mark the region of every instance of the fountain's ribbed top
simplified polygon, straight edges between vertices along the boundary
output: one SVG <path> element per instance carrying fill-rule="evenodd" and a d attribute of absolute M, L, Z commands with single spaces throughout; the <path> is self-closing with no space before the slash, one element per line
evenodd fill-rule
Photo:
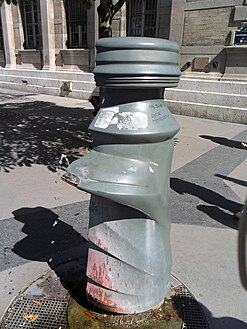
<path fill-rule="evenodd" d="M 108 88 L 145 88 L 176 87 L 181 73 L 179 67 L 179 47 L 177 43 L 167 40 L 155 38 L 133 37 L 122 37 L 120 38 L 110 38 L 100 39 L 96 45 L 97 50 L 96 63 L 96 67 L 94 70 L 96 85 Z"/>

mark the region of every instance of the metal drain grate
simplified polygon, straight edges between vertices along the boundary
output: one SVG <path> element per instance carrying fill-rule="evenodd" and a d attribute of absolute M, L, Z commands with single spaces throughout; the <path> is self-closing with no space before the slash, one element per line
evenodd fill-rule
<path fill-rule="evenodd" d="M 19 112 L 15 111 L 1 111 L 0 113 L 0 117 L 9 118 L 20 117 L 21 114 Z"/>
<path fill-rule="evenodd" d="M 207 321 L 205 317 L 202 309 L 200 305 L 194 297 L 184 285 L 181 285 L 177 287 L 176 286 L 175 290 L 180 299 L 182 305 L 183 319 L 183 324 L 182 329 L 208 329 L 209 327 Z"/>
<path fill-rule="evenodd" d="M 55 273 L 50 271 L 30 285 L 25 292 L 17 296 L 6 312 L 0 324 L 0 329 L 68 329 L 67 315 L 68 299 L 67 291 L 59 284 L 59 281 Z M 183 324 L 181 329 L 209 329 L 207 321 L 201 306 L 183 283 L 175 278 L 173 278 L 173 288 L 181 303 L 183 318 Z M 61 293 L 62 291 L 67 292 L 62 294 L 64 298 L 57 297 L 56 293 Z M 37 297 L 37 290 L 42 294 Z M 35 290 L 36 294 L 32 295 Z"/>
<path fill-rule="evenodd" d="M 19 328 L 30 329 L 68 329 L 67 318 L 67 300 L 62 300 L 51 298 L 29 298 L 23 296 L 15 301 L 8 310 L 4 318 L 0 329 L 15 329 Z"/>

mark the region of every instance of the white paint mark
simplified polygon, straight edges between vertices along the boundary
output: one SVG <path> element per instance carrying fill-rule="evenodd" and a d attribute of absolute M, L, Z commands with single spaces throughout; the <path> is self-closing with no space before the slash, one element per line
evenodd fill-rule
<path fill-rule="evenodd" d="M 128 171 L 133 172 L 137 172 L 138 168 L 136 167 L 132 167 L 128 169 Z"/>
<path fill-rule="evenodd" d="M 149 167 L 149 171 L 152 173 L 154 173 L 154 171 L 150 165 Z"/>
<path fill-rule="evenodd" d="M 53 240 L 52 239 L 51 244 L 54 244 L 56 242 Z"/>
<path fill-rule="evenodd" d="M 159 167 L 159 164 L 158 164 L 154 162 L 150 162 L 150 164 L 152 164 L 158 167 Z"/>
<path fill-rule="evenodd" d="M 135 130 L 146 129 L 148 126 L 148 117 L 146 113 L 138 112 L 120 112 L 118 116 L 118 122 L 117 126 L 119 130 Z"/>
<path fill-rule="evenodd" d="M 57 225 L 58 223 L 58 221 L 56 219 L 53 224 L 53 227 Z"/>
<path fill-rule="evenodd" d="M 66 163 L 68 168 L 67 169 L 69 168 L 70 164 L 68 158 L 65 154 L 62 154 L 59 161 L 59 164 L 62 165 L 65 160 Z"/>
<path fill-rule="evenodd" d="M 94 127 L 104 129 L 108 128 L 108 127 L 112 120 L 114 115 L 119 112 L 119 107 L 109 107 L 107 108 L 102 108 L 100 111 L 96 121 L 94 125 Z"/>
<path fill-rule="evenodd" d="M 53 260 L 51 257 L 48 262 L 51 263 Z"/>

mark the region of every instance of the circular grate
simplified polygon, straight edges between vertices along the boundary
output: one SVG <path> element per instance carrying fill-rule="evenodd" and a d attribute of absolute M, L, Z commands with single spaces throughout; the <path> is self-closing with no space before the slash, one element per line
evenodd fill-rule
<path fill-rule="evenodd" d="M 62 300 L 51 298 L 30 298 L 22 296 L 14 302 L 8 310 L 6 314 L 0 327 L 2 329 L 11 329 L 22 328 L 29 329 L 33 328 L 42 329 L 54 329 L 52 328 L 61 329 L 68 329 L 67 320 L 67 300 Z"/>
<path fill-rule="evenodd" d="M 69 329 L 67 319 L 67 310 L 69 297 L 66 293 L 63 298 L 56 298 L 56 291 L 60 293 L 63 288 L 55 273 L 53 271 L 49 271 L 46 275 L 37 280 L 25 291 L 17 297 L 9 307 L 0 324 L 0 329 L 35 329 Z M 181 329 L 208 329 L 209 327 L 201 305 L 194 297 L 184 284 L 182 284 L 179 280 L 172 276 L 172 287 L 180 300 L 181 304 L 183 325 Z M 38 289 L 37 287 L 41 288 L 42 295 L 36 296 L 32 294 L 32 288 Z M 48 278 L 49 282 L 53 282 L 51 288 L 46 288 Z"/>

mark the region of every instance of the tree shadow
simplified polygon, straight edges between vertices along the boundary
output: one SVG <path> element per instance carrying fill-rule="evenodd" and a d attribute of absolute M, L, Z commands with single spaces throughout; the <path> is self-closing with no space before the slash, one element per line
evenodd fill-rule
<path fill-rule="evenodd" d="M 63 286 L 75 300 L 79 302 L 81 298 L 85 299 L 85 277 L 88 249 L 88 241 L 84 238 L 71 226 L 60 220 L 58 216 L 50 210 L 42 207 L 34 208 L 23 208 L 13 211 L 14 219 L 24 224 L 22 230 L 27 236 L 22 240 L 17 242 L 12 249 L 12 252 L 25 259 L 35 261 L 46 262 L 59 278 Z"/>
<path fill-rule="evenodd" d="M 214 205 L 212 206 L 201 205 L 197 206 L 198 210 L 203 212 L 213 219 L 223 224 L 232 228 L 237 229 L 238 224 L 236 219 L 232 216 L 241 210 L 242 206 L 240 203 L 227 199 L 223 196 L 209 189 L 193 183 L 176 178 L 171 178 L 170 183 L 171 188 L 176 192 L 182 195 L 187 194 L 197 197 L 203 201 L 209 204 Z M 233 214 L 229 214 L 223 210 L 231 212 Z"/>
<path fill-rule="evenodd" d="M 242 145 L 243 141 L 237 141 L 223 137 L 219 137 L 206 135 L 200 135 L 201 138 L 207 139 L 218 144 L 233 148 L 235 148 L 247 150 L 247 149 L 243 144 Z"/>
<path fill-rule="evenodd" d="M 28 166 L 29 167 L 35 164 L 45 165 L 50 171 L 55 171 L 62 153 L 66 154 L 71 161 L 76 159 L 78 156 L 82 156 L 85 148 L 90 147 L 92 142 L 91 137 L 88 133 L 88 127 L 93 118 L 92 111 L 86 108 L 68 108 L 56 105 L 50 102 L 36 101 L 31 102 L 23 102 L 0 104 L 0 169 L 7 173 L 16 167 Z"/>

